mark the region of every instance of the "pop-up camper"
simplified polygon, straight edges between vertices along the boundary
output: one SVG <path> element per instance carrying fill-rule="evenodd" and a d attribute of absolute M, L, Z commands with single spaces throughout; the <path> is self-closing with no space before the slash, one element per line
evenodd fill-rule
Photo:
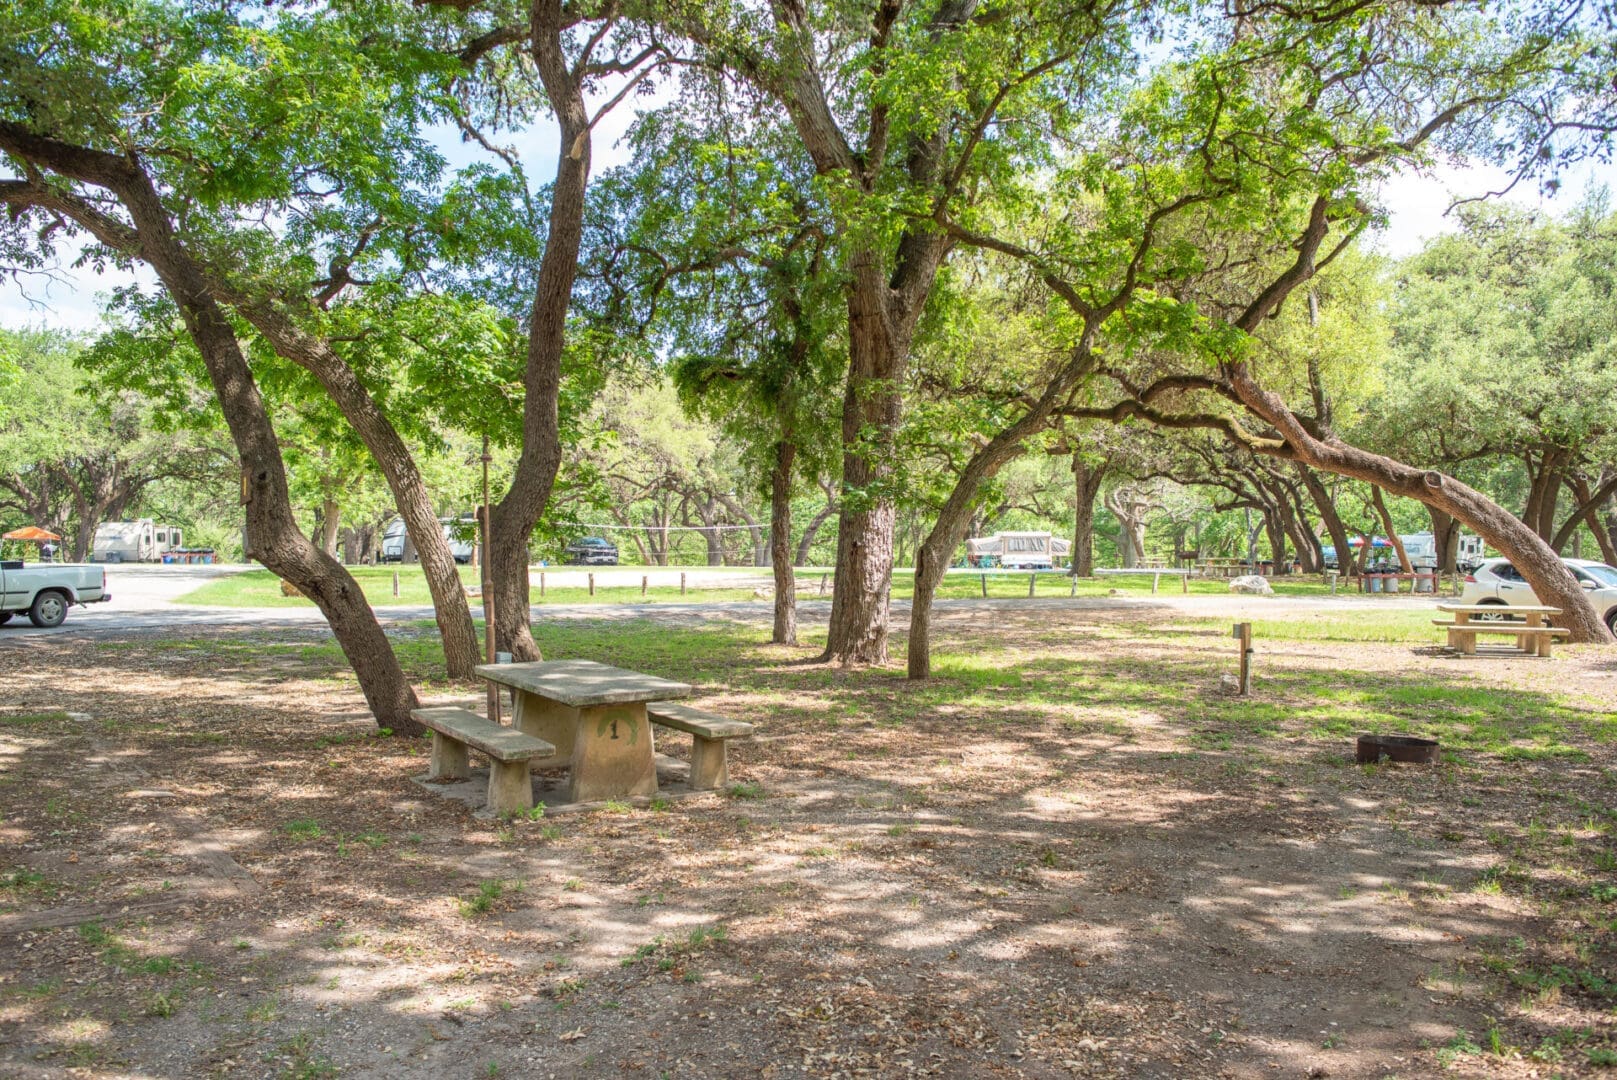
<path fill-rule="evenodd" d="M 1051 569 L 1057 560 L 1070 556 L 1071 543 L 1046 532 L 1003 532 L 987 538 L 967 539 L 968 564 L 974 567 L 1000 566 L 1019 569 Z"/>

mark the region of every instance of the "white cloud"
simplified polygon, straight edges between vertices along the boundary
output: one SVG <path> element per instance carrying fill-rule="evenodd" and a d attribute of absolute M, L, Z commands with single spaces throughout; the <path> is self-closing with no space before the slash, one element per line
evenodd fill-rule
<path fill-rule="evenodd" d="M 1400 258 L 1418 250 L 1428 239 L 1459 228 L 1457 218 L 1449 212 L 1456 201 L 1503 190 L 1510 185 L 1510 173 L 1488 165 L 1460 166 L 1444 165 L 1421 174 L 1411 172 L 1395 176 L 1384 184 L 1379 195 L 1391 218 L 1388 227 L 1372 237 L 1372 243 L 1381 253 Z M 1569 171 L 1554 197 L 1545 195 L 1537 181 L 1529 180 L 1515 186 L 1502 199 L 1517 206 L 1562 216 L 1594 189 L 1602 186 L 1617 187 L 1617 165 L 1592 163 Z"/>

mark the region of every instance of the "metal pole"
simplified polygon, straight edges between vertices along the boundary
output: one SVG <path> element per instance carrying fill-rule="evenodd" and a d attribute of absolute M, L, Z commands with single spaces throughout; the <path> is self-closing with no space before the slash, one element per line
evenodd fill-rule
<path fill-rule="evenodd" d="M 496 663 L 496 618 L 491 586 L 489 564 L 491 522 L 489 480 L 489 467 L 491 460 L 488 435 L 484 434 L 482 450 L 482 504 L 479 515 L 481 528 L 482 556 L 480 569 L 482 602 L 484 607 L 486 663 Z M 500 723 L 500 701 L 498 684 L 489 680 L 487 712 L 490 722 Z"/>

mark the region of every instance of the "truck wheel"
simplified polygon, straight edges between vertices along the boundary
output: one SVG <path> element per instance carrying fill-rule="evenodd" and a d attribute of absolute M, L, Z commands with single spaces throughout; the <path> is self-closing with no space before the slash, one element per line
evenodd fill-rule
<path fill-rule="evenodd" d="M 46 591 L 37 595 L 29 611 L 29 617 L 34 626 L 41 628 L 53 628 L 62 624 L 68 611 L 69 601 L 60 592 Z"/>

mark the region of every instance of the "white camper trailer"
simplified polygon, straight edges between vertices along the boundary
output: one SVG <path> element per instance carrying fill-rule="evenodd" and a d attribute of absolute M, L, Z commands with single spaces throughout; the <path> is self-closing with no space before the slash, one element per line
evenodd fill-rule
<path fill-rule="evenodd" d="M 155 523 L 151 518 L 133 521 L 119 522 L 106 522 L 97 527 L 92 543 L 91 561 L 104 563 L 147 562 L 160 561 L 164 553 L 183 547 L 183 531 L 178 527 Z"/>
<path fill-rule="evenodd" d="M 1430 572 L 1437 569 L 1437 554 L 1434 533 L 1424 532 L 1399 536 L 1414 569 L 1419 572 Z M 1462 573 L 1470 571 L 1480 564 L 1485 556 L 1483 539 L 1461 532 L 1456 535 L 1456 567 Z"/>
<path fill-rule="evenodd" d="M 1057 559 L 1064 559 L 1070 555 L 1071 543 L 1046 532 L 1002 532 L 988 538 L 967 539 L 968 564 L 974 567 L 997 566 L 1019 569 L 1052 569 Z"/>

